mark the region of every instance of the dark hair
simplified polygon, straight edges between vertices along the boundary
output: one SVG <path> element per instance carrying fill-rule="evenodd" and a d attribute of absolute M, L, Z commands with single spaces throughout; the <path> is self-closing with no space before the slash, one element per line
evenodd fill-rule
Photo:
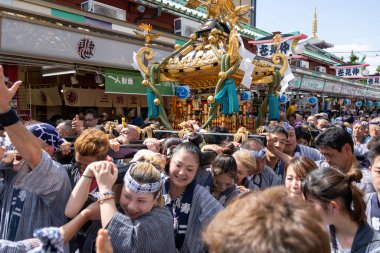
<path fill-rule="evenodd" d="M 305 199 L 315 199 L 326 204 L 333 200 L 341 200 L 352 221 L 358 222 L 358 224 L 364 224 L 366 221 L 365 209 L 366 209 L 363 197 L 363 193 L 352 182 L 360 182 L 362 175 L 361 171 L 358 169 L 352 169 L 346 174 L 334 168 L 326 167 L 328 168 L 320 168 L 312 171 L 302 180 L 302 191 Z"/>
<path fill-rule="evenodd" d="M 378 142 L 376 143 L 371 147 L 369 153 L 368 151 L 367 157 L 370 161 L 373 166 L 373 164 L 375 159 L 379 156 L 380 156 L 380 143 Z M 376 140 L 379 141 L 379 140 L 380 139 Z"/>
<path fill-rule="evenodd" d="M 0 130 L 4 131 L 5 130 L 3 126 L 0 124 Z"/>
<path fill-rule="evenodd" d="M 354 122 L 354 119 L 352 115 L 344 115 L 343 118 L 343 122 L 347 122 L 351 124 Z"/>
<path fill-rule="evenodd" d="M 268 129 L 268 133 L 271 134 L 281 133 L 285 135 L 286 137 L 287 138 L 288 138 L 288 134 L 286 130 L 281 126 L 275 125 L 277 126 L 270 126 Z"/>
<path fill-rule="evenodd" d="M 340 128 L 346 131 L 348 131 L 345 129 L 347 129 L 346 125 L 345 125 L 342 123 L 336 123 L 333 125 L 337 128 Z"/>
<path fill-rule="evenodd" d="M 295 132 L 296 138 L 297 140 L 302 139 L 304 139 L 310 144 L 312 137 L 310 129 L 306 127 L 295 127 Z"/>
<path fill-rule="evenodd" d="M 220 154 L 222 155 L 218 155 L 212 163 L 212 171 L 214 175 L 215 176 L 223 174 L 227 174 L 231 177 L 235 179 L 236 179 L 237 175 L 237 164 L 235 159 L 233 156 L 226 154 Z"/>
<path fill-rule="evenodd" d="M 229 143 L 223 147 L 222 150 L 221 150 L 223 154 L 231 155 L 237 150 L 238 150 L 233 143 Z"/>
<path fill-rule="evenodd" d="M 262 147 L 260 148 L 261 150 L 264 146 L 263 142 L 258 138 L 251 138 L 246 140 L 240 144 L 240 149 L 251 150 L 253 150 L 251 145 L 253 144 L 251 143 L 256 143 Z"/>
<path fill-rule="evenodd" d="M 296 115 L 294 112 L 293 114 L 289 114 L 287 117 L 289 121 L 292 117 L 293 118 L 296 119 Z"/>
<path fill-rule="evenodd" d="M 195 156 L 196 156 L 197 159 L 199 164 L 201 164 L 201 152 L 199 148 L 195 145 L 193 143 L 187 142 L 183 142 L 185 143 L 179 143 L 181 144 L 177 145 L 173 152 L 172 158 L 176 153 L 177 153 L 182 150 L 186 151 L 186 152 L 191 154 Z"/>
<path fill-rule="evenodd" d="M 371 139 L 367 144 L 367 149 L 371 150 L 373 147 L 380 143 L 380 136 L 376 136 L 372 138 Z"/>
<path fill-rule="evenodd" d="M 204 137 L 205 141 L 209 144 L 221 144 L 228 139 L 228 137 L 220 135 L 205 135 Z M 229 133 L 227 129 L 225 127 L 217 126 L 213 126 L 209 131 L 209 133 Z"/>
<path fill-rule="evenodd" d="M 49 123 L 55 127 L 56 127 L 59 122 L 58 121 L 63 119 L 62 115 L 54 114 L 56 115 L 51 116 L 49 120 Z"/>
<path fill-rule="evenodd" d="M 178 138 L 174 137 L 170 137 L 165 140 L 162 145 L 161 154 L 168 156 L 168 150 L 170 154 L 172 154 L 175 147 L 181 143 L 183 142 Z"/>
<path fill-rule="evenodd" d="M 98 114 L 96 110 L 92 109 L 86 109 L 83 114 L 85 116 L 87 114 L 92 114 L 94 118 L 98 118 Z"/>
<path fill-rule="evenodd" d="M 330 128 L 323 132 L 318 135 L 315 140 L 314 143 L 317 148 L 324 147 L 329 147 L 338 151 L 341 152 L 343 147 L 345 144 L 349 144 L 351 147 L 352 152 L 354 152 L 354 147 L 353 140 L 350 134 L 345 130 L 338 128 L 333 127 L 335 128 Z"/>
<path fill-rule="evenodd" d="M 199 146 L 203 141 L 204 140 L 202 135 L 199 135 L 201 134 L 194 132 L 192 132 L 187 135 L 187 137 L 188 141 L 192 143 L 198 147 L 199 147 Z"/>

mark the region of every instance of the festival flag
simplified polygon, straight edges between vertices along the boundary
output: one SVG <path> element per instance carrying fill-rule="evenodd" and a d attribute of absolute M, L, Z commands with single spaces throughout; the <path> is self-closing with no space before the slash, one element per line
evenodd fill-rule
<path fill-rule="evenodd" d="M 96 106 L 96 90 L 92 89 L 73 88 L 64 86 L 63 88 L 64 92 L 63 93 L 64 95 L 65 105 L 70 106 L 78 107 L 81 106 L 86 106 L 91 107 Z"/>
<path fill-rule="evenodd" d="M 49 87 L 51 88 L 35 89 L 31 89 L 31 102 L 33 105 L 44 106 L 58 106 L 62 105 L 62 103 L 60 95 L 58 91 L 58 87 Z"/>

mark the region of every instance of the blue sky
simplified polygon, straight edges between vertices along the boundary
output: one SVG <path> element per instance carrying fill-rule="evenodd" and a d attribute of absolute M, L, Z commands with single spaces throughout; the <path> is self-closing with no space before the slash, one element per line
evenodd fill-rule
<path fill-rule="evenodd" d="M 380 0 L 278 0 L 257 0 L 257 12 L 256 23 L 258 28 L 269 32 L 280 31 L 284 33 L 298 31 L 311 37 L 314 8 L 317 8 L 318 30 L 318 38 L 334 44 L 334 48 L 328 50 L 334 52 L 367 51 L 379 51 L 377 52 L 370 52 L 358 53 L 357 56 L 367 55 L 366 62 L 372 65 L 368 68 L 371 74 L 374 73 L 375 68 L 380 65 Z M 347 56 L 347 54 L 337 54 L 339 56 Z"/>

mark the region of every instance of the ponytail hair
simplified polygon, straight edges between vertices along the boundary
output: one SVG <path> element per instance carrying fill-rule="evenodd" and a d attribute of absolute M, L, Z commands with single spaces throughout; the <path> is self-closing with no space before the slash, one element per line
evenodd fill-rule
<path fill-rule="evenodd" d="M 337 200 L 343 204 L 343 208 L 347 211 L 352 221 L 362 224 L 366 223 L 365 206 L 363 198 L 363 193 L 352 183 L 355 182 L 359 183 L 362 177 L 362 172 L 358 169 L 352 169 L 346 174 L 334 168 L 326 167 L 328 168 L 320 168 L 312 171 L 306 176 L 302 182 L 302 191 L 305 199 L 315 199 L 326 204 L 333 200 Z"/>
<path fill-rule="evenodd" d="M 227 174 L 232 178 L 236 180 L 237 176 L 237 164 L 234 157 L 232 155 L 224 154 L 220 154 L 222 155 L 218 155 L 212 163 L 212 171 L 215 177 L 216 176 L 223 174 Z"/>
<path fill-rule="evenodd" d="M 353 182 L 359 183 L 363 176 L 361 171 L 359 170 L 361 169 L 350 169 L 347 174 L 346 178 L 348 184 L 351 189 L 352 195 L 352 208 L 350 208 L 350 212 L 349 213 L 352 220 L 357 221 L 361 224 L 366 223 L 366 217 L 365 213 L 366 207 L 365 203 L 363 200 L 363 193 Z M 363 210 L 360 213 L 359 210 Z"/>

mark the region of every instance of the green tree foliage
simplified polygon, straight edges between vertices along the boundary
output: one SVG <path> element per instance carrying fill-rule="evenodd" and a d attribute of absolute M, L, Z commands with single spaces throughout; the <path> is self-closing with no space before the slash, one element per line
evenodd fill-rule
<path fill-rule="evenodd" d="M 352 49 L 351 54 L 349 57 L 349 61 L 351 64 L 355 64 L 359 59 L 359 57 L 355 54 L 354 53 Z"/>

